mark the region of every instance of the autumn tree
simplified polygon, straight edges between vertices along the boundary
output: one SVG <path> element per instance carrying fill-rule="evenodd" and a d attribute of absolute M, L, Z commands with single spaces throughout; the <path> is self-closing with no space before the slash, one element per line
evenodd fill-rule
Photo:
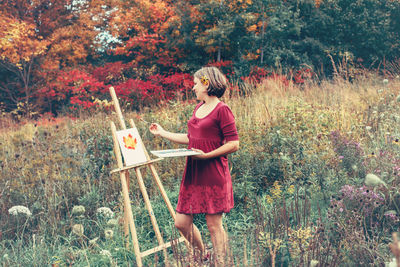
<path fill-rule="evenodd" d="M 124 60 L 131 62 L 133 67 L 137 69 L 137 73 L 139 77 L 143 77 L 149 74 L 167 70 L 174 65 L 174 58 L 179 52 L 179 50 L 166 46 L 167 38 L 167 34 L 174 36 L 177 33 L 170 30 L 170 26 L 177 18 L 174 12 L 173 6 L 167 1 L 157 0 L 153 1 L 147 0 L 141 0 L 137 1 L 116 1 L 115 12 L 110 21 L 110 25 L 109 29 L 113 36 L 122 42 L 113 49 L 114 55 L 124 57 Z"/>
<path fill-rule="evenodd" d="M 0 45 L 1 57 L 1 67 L 0 72 L 4 77 L 1 84 L 1 88 L 11 103 L 25 102 L 27 107 L 33 97 L 42 98 L 46 91 L 42 88 L 57 77 L 59 70 L 76 67 L 81 64 L 87 65 L 88 61 L 96 57 L 96 49 L 100 44 L 96 41 L 96 37 L 102 29 L 104 29 L 113 6 L 113 0 L 74 1 L 70 0 L 5 0 L 0 3 L 1 21 L 1 41 Z"/>
<path fill-rule="evenodd" d="M 0 88 L 4 93 L 5 91 L 7 98 L 16 104 L 19 102 L 23 102 L 23 107 L 29 115 L 31 111 L 31 106 L 30 99 L 34 91 L 34 86 L 31 81 L 33 68 L 34 63 L 45 53 L 48 47 L 49 43 L 47 40 L 43 40 L 42 36 L 38 35 L 33 24 L 11 17 L 7 14 L 2 13 L 0 16 L 0 62 L 1 66 L 11 73 L 15 75 L 17 79 L 11 79 L 8 77 L 4 77 L 0 84 Z"/>

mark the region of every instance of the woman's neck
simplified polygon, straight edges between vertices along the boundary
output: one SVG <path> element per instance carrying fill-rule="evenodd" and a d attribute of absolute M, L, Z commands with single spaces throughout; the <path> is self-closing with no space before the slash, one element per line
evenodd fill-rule
<path fill-rule="evenodd" d="M 210 96 L 203 100 L 204 104 L 205 105 L 210 106 L 208 105 L 213 105 L 218 103 L 221 101 L 217 98 L 219 97 L 214 96 Z"/>

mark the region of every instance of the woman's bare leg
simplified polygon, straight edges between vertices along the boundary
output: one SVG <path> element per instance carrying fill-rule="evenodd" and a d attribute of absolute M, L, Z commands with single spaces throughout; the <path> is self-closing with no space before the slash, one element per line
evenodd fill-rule
<path fill-rule="evenodd" d="M 175 224 L 175 226 L 184 236 L 192 245 L 192 246 L 196 248 L 203 254 L 204 252 L 204 246 L 203 244 L 201 235 L 198 229 L 193 223 L 193 216 L 184 214 L 176 213 Z"/>
<path fill-rule="evenodd" d="M 216 266 L 224 266 L 224 262 L 226 254 L 227 244 L 227 237 L 222 224 L 222 214 L 206 214 L 206 218 L 207 224 L 210 234 L 211 240 L 214 248 L 216 263 L 215 267 Z"/>

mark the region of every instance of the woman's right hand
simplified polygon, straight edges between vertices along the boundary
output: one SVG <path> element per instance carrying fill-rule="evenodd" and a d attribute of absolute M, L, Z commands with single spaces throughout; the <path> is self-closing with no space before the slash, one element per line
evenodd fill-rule
<path fill-rule="evenodd" d="M 161 136 L 161 134 L 164 130 L 160 125 L 156 123 L 152 123 L 149 128 L 150 132 L 156 136 Z"/>

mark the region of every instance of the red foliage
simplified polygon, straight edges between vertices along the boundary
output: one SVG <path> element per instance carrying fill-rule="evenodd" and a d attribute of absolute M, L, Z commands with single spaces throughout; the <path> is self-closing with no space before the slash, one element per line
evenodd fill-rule
<path fill-rule="evenodd" d="M 105 93 L 107 89 L 103 82 L 98 80 L 90 74 L 81 70 L 74 69 L 69 71 L 60 71 L 56 80 L 40 90 L 38 94 L 52 102 L 61 102 L 64 104 L 70 105 L 73 107 L 79 106 L 87 109 L 96 105 L 93 101 L 92 97 Z"/>
<path fill-rule="evenodd" d="M 130 67 L 129 64 L 122 63 L 121 61 L 117 61 L 119 62 L 114 62 L 106 63 L 103 67 L 99 67 L 95 68 L 92 72 L 93 77 L 100 81 L 104 82 L 106 84 L 115 84 L 115 83 L 123 81 L 124 77 L 124 72 Z"/>
<path fill-rule="evenodd" d="M 305 81 L 308 80 L 312 79 L 315 75 L 315 73 L 309 68 L 303 68 L 299 70 L 295 73 L 294 78 L 295 85 L 296 84 L 304 84 Z"/>
<path fill-rule="evenodd" d="M 249 80 L 253 82 L 259 83 L 264 79 L 270 75 L 271 75 L 271 72 L 262 68 L 256 66 L 252 68 L 248 77 L 242 77 L 242 80 Z"/>
<path fill-rule="evenodd" d="M 114 86 L 117 94 L 129 101 L 141 101 L 137 104 L 144 105 L 155 104 L 173 99 L 175 97 L 182 95 L 187 96 L 188 92 L 192 87 L 193 83 L 191 75 L 180 73 L 175 73 L 168 76 L 158 74 L 149 76 L 146 81 L 138 79 L 130 79 L 124 82 Z"/>
<path fill-rule="evenodd" d="M 214 66 L 220 69 L 228 78 L 231 77 L 235 74 L 233 66 L 233 62 L 228 60 L 229 61 L 211 62 L 206 65 L 210 66 Z"/>

